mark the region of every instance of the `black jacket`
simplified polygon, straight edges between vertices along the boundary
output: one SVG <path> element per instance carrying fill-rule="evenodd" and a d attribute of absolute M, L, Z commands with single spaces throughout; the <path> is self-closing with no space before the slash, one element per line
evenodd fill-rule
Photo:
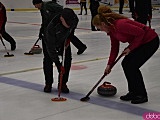
<path fill-rule="evenodd" d="M 55 2 L 51 1 L 47 2 L 42 2 L 42 6 L 40 10 L 42 18 L 42 22 L 40 31 L 44 34 L 47 27 L 50 22 L 56 15 L 61 13 L 63 11 L 63 7 Z"/>
<path fill-rule="evenodd" d="M 94 10 L 98 11 L 97 10 L 100 4 L 99 3 L 100 0 L 90 0 L 90 8 L 89 6 L 90 10 L 94 11 Z"/>
<path fill-rule="evenodd" d="M 135 13 L 139 16 L 146 18 L 148 18 L 148 16 L 152 16 L 152 9 L 151 0 L 135 0 Z"/>
<path fill-rule="evenodd" d="M 47 49 L 50 57 L 53 62 L 58 63 L 59 63 L 59 56 L 58 58 L 59 53 L 62 53 L 63 51 L 65 41 L 69 36 L 71 32 L 75 29 L 78 23 L 78 18 L 75 14 L 75 16 L 72 20 L 72 25 L 71 23 L 70 28 L 65 28 L 67 27 L 63 26 L 60 20 L 60 16 L 62 15 L 58 14 L 60 15 L 55 16 L 49 24 L 47 28 L 46 35 L 47 39 L 46 40 Z"/>

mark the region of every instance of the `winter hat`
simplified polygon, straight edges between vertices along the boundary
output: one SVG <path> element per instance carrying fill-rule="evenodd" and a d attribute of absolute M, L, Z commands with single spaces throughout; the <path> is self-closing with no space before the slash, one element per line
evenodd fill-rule
<path fill-rule="evenodd" d="M 33 5 L 37 4 L 42 3 L 42 0 L 34 0 L 32 1 Z"/>
<path fill-rule="evenodd" d="M 68 8 L 64 8 L 61 14 L 68 26 L 69 25 L 70 26 L 72 22 L 73 19 L 75 19 L 76 15 L 72 9 Z"/>

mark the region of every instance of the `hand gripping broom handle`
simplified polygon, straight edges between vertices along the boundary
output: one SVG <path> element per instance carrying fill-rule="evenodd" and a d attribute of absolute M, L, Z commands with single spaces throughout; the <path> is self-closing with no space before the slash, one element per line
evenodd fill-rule
<path fill-rule="evenodd" d="M 99 84 L 104 78 L 106 75 L 105 73 L 100 79 L 90 91 L 86 96 L 85 98 L 89 97 L 89 96 Z M 123 55 L 122 53 L 114 62 L 111 67 L 111 70 L 114 66 L 120 59 Z"/>

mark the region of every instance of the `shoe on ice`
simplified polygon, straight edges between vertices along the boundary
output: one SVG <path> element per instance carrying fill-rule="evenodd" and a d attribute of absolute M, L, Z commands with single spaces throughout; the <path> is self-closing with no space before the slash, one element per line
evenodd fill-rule
<path fill-rule="evenodd" d="M 84 47 L 78 50 L 77 55 L 79 55 L 83 53 L 87 48 L 86 44 Z"/>
<path fill-rule="evenodd" d="M 14 43 L 15 44 L 11 44 L 11 51 L 14 51 L 16 48 L 16 44 Z"/>
<path fill-rule="evenodd" d="M 144 96 L 136 96 L 132 101 L 131 99 L 131 103 L 134 104 L 138 104 L 148 102 L 148 97 Z"/>
<path fill-rule="evenodd" d="M 127 94 L 120 97 L 120 99 L 124 101 L 128 101 L 133 100 L 135 96 L 134 97 L 133 93 L 127 93 Z"/>
<path fill-rule="evenodd" d="M 44 92 L 49 93 L 50 93 L 52 89 L 52 85 L 45 85 L 44 90 Z"/>
<path fill-rule="evenodd" d="M 62 84 L 61 91 L 63 93 L 69 93 L 69 90 L 66 84 Z M 58 88 L 59 90 L 59 85 L 61 84 L 58 84 Z"/>

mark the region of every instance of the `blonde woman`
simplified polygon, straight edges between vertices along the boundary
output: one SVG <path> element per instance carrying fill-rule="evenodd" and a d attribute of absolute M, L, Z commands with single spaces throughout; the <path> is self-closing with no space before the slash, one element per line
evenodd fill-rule
<path fill-rule="evenodd" d="M 117 57 L 117 56 L 119 52 L 119 48 L 120 42 L 124 43 L 128 43 L 128 44 L 122 53 L 123 53 L 125 57 L 124 58 L 122 62 L 122 67 L 128 83 L 128 90 L 129 92 L 125 95 L 120 97 L 121 100 L 126 101 L 131 101 L 132 104 L 138 104 L 148 102 L 148 98 L 147 93 L 143 79 L 143 77 L 141 73 L 140 68 L 157 50 L 159 46 L 159 38 L 156 32 L 147 26 L 138 22 L 131 20 L 126 17 L 116 13 L 112 12 L 108 13 L 104 13 L 99 11 L 99 14 L 94 17 L 92 22 L 93 22 L 94 27 L 95 26 L 102 31 L 105 31 L 110 37 L 111 43 L 111 47 L 109 59 L 106 68 L 104 72 L 107 76 L 111 71 L 111 67 Z M 105 8 L 104 10 L 101 11 L 105 11 Z"/>

